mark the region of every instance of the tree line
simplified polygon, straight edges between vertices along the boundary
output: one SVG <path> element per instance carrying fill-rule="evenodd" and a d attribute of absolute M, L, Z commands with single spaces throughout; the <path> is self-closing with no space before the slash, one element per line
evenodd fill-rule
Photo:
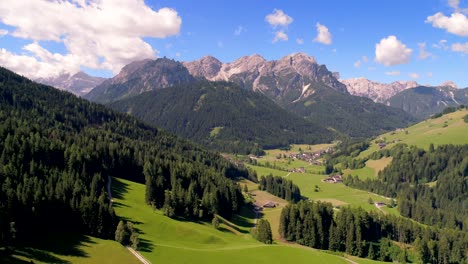
<path fill-rule="evenodd" d="M 276 196 L 284 199 L 291 202 L 299 202 L 302 198 L 301 193 L 299 187 L 290 180 L 284 178 L 279 176 L 274 176 L 270 174 L 266 176 L 261 176 L 259 183 L 259 189 L 266 191 Z"/>
<path fill-rule="evenodd" d="M 355 176 L 345 178 L 344 183 L 352 187 L 366 190 L 390 197 L 397 198 L 399 211 L 401 215 L 408 217 L 425 224 L 442 227 L 453 228 L 466 231 L 468 227 L 468 210 L 466 203 L 468 184 L 467 180 L 468 172 L 468 145 L 442 145 L 435 148 L 432 144 L 427 151 L 413 146 L 409 147 L 401 144 L 391 149 L 376 155 L 391 155 L 393 159 L 392 163 L 379 173 L 378 178 L 362 180 Z"/>
<path fill-rule="evenodd" d="M 367 212 L 361 208 L 343 207 L 336 213 L 329 203 L 302 201 L 296 204 L 287 205 L 281 212 L 279 232 L 284 239 L 314 248 L 341 252 L 360 257 L 365 257 L 376 260 L 388 261 L 428 263 L 463 263 L 467 260 L 468 244 L 468 234 L 464 232 L 423 226 L 411 220 L 396 216 L 383 214 L 375 211 Z"/>

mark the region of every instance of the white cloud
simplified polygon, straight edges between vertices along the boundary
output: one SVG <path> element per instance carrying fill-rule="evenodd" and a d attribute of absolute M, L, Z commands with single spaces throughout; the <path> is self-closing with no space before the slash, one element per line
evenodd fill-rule
<path fill-rule="evenodd" d="M 278 41 L 287 41 L 288 39 L 288 35 L 283 31 L 277 31 L 275 34 L 275 36 L 273 40 L 273 44 L 274 43 Z"/>
<path fill-rule="evenodd" d="M 431 23 L 433 27 L 438 28 L 444 29 L 448 32 L 460 36 L 468 36 L 468 18 L 464 14 L 460 13 L 454 13 L 449 16 L 451 17 L 445 16 L 443 13 L 439 12 L 431 16 L 427 17 L 425 23 Z"/>
<path fill-rule="evenodd" d="M 247 31 L 246 30 L 243 26 L 239 26 L 235 29 L 234 34 L 234 35 L 238 36 L 242 34 L 242 33 Z"/>
<path fill-rule="evenodd" d="M 415 73 L 411 73 L 410 72 L 409 77 L 413 79 L 417 79 L 421 76 L 419 74 Z"/>
<path fill-rule="evenodd" d="M 464 14 L 468 13 L 468 8 L 461 8 L 459 7 L 460 1 L 458 0 L 448 0 L 448 5 L 453 8 L 455 12 L 460 13 L 466 13 Z"/>
<path fill-rule="evenodd" d="M 304 44 L 304 40 L 300 38 L 297 38 L 296 41 L 296 43 L 300 45 Z"/>
<path fill-rule="evenodd" d="M 292 23 L 293 22 L 293 18 L 284 13 L 282 10 L 274 9 L 273 13 L 269 14 L 265 17 L 265 20 L 272 26 L 276 28 L 278 26 L 285 27 Z"/>
<path fill-rule="evenodd" d="M 332 43 L 332 36 L 327 27 L 317 22 L 316 27 L 318 35 L 317 36 L 313 41 L 316 42 L 324 44 L 329 45 Z"/>
<path fill-rule="evenodd" d="M 391 66 L 400 64 L 404 64 L 409 62 L 412 51 L 411 49 L 406 47 L 406 45 L 399 41 L 396 36 L 391 35 L 386 38 L 381 39 L 381 41 L 376 44 L 375 54 L 376 56 L 375 61 L 386 66 Z"/>
<path fill-rule="evenodd" d="M 464 43 L 456 43 L 452 44 L 451 48 L 453 52 L 454 51 L 463 53 L 468 54 L 468 42 Z"/>
<path fill-rule="evenodd" d="M 368 62 L 368 57 L 367 56 L 363 56 L 362 59 L 363 62 L 366 63 Z"/>
<path fill-rule="evenodd" d="M 361 64 L 361 61 L 359 60 L 355 62 L 354 65 L 355 68 L 359 68 Z"/>
<path fill-rule="evenodd" d="M 125 65 L 133 61 L 148 58 L 154 58 L 159 51 L 153 49 L 148 43 L 144 41 L 143 37 L 165 38 L 179 33 L 182 21 L 175 10 L 168 8 L 162 8 L 156 11 L 147 6 L 143 0 L 95 0 L 81 1 L 75 0 L 53 1 L 21 0 L 23 1 L 0 1 L 0 22 L 13 27 L 12 36 L 32 40 L 33 43 L 24 47 L 26 51 L 31 52 L 30 56 L 22 54 L 15 54 L 3 49 L 0 64 L 10 68 L 22 62 L 24 67 L 17 67 L 20 73 L 32 78 L 56 76 L 63 70 L 68 71 L 76 71 L 82 66 L 94 69 L 101 69 L 110 70 L 116 73 Z M 40 46 L 40 41 L 55 41 L 63 44 L 68 52 L 64 55 L 51 53 Z M 66 60 L 67 64 L 60 68 L 58 62 Z M 7 61 L 6 57 L 13 61 Z M 38 67 L 42 70 L 37 72 Z"/>
<path fill-rule="evenodd" d="M 175 55 L 176 57 L 180 57 L 181 55 L 181 53 L 180 52 L 176 52 Z"/>
<path fill-rule="evenodd" d="M 388 71 L 390 72 L 385 72 L 386 75 L 395 76 L 400 75 L 400 71 Z"/>
<path fill-rule="evenodd" d="M 438 43 L 431 45 L 435 48 L 447 50 L 448 48 L 447 44 L 447 40 L 443 39 L 441 39 Z"/>
<path fill-rule="evenodd" d="M 0 29 L 0 37 L 4 36 L 8 34 L 8 30 L 2 29 Z"/>
<path fill-rule="evenodd" d="M 418 43 L 419 51 L 419 59 L 425 59 L 431 56 L 433 55 L 427 51 L 426 50 L 426 43 Z"/>

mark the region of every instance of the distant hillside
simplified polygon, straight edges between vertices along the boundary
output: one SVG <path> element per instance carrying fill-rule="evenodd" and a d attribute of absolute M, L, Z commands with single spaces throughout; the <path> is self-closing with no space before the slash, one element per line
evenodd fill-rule
<path fill-rule="evenodd" d="M 383 134 L 376 138 L 384 141 L 386 144 L 385 148 L 390 148 L 399 143 L 403 143 L 416 146 L 427 150 L 431 144 L 437 145 L 450 144 L 459 145 L 464 144 L 468 144 L 468 123 L 464 122 L 464 117 L 468 115 L 468 109 L 463 109 L 452 113 L 446 114 L 440 117 L 433 119 L 430 118 L 412 126 Z M 375 141 L 371 141 L 370 148 L 361 153 L 359 157 L 365 157 L 380 149 L 378 145 Z"/>
<path fill-rule="evenodd" d="M 458 106 L 464 104 L 468 104 L 468 89 L 458 89 L 450 86 L 440 87 L 430 87 L 420 86 L 414 88 L 408 89 L 395 95 L 386 101 L 386 104 L 398 108 L 402 109 L 420 119 L 424 119 L 433 114 L 441 112 L 445 108 L 449 106 Z"/>
<path fill-rule="evenodd" d="M 111 108 L 131 114 L 145 121 L 202 144 L 207 147 L 221 151 L 247 153 L 251 152 L 255 153 L 258 148 L 272 148 L 283 147 L 293 143 L 307 143 L 311 144 L 331 141 L 337 135 L 321 126 L 304 119 L 283 109 L 262 94 L 243 89 L 232 83 L 204 81 L 189 85 L 180 85 L 165 89 L 146 93 L 110 104 Z"/>
<path fill-rule="evenodd" d="M 121 99 L 141 94 L 141 93 L 169 87 L 174 85 L 193 82 L 196 80 L 181 63 L 176 61 L 163 58 L 153 60 L 146 60 L 134 62 L 124 67 L 118 75 L 112 78 L 107 80 L 100 85 L 96 87 L 84 97 L 89 100 L 102 103 L 107 103 Z"/>
<path fill-rule="evenodd" d="M 361 137 L 359 138 L 369 137 L 399 127 L 405 127 L 416 120 L 407 113 L 401 110 L 381 104 L 375 103 L 370 99 L 341 93 L 324 85 L 316 84 L 309 88 L 310 95 L 296 102 L 284 106 L 293 112 L 305 117 L 316 123 L 333 128 L 343 133 L 352 137 Z"/>

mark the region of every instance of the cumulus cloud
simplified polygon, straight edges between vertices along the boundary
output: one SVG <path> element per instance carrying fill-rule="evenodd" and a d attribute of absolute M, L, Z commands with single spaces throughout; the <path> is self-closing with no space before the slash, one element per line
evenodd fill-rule
<path fill-rule="evenodd" d="M 411 73 L 410 72 L 409 77 L 413 79 L 417 79 L 421 76 L 419 74 L 415 73 Z"/>
<path fill-rule="evenodd" d="M 319 23 L 316 24 L 317 34 L 318 34 L 316 38 L 312 41 L 324 44 L 329 45 L 332 43 L 332 36 L 327 27 Z"/>
<path fill-rule="evenodd" d="M 0 29 L 0 37 L 4 36 L 8 34 L 8 30 L 2 29 Z"/>
<path fill-rule="evenodd" d="M 274 43 L 278 41 L 287 41 L 288 39 L 288 35 L 283 31 L 277 31 L 275 34 L 275 36 L 273 40 L 273 44 Z"/>
<path fill-rule="evenodd" d="M 362 56 L 362 59 L 358 60 L 354 63 L 354 67 L 358 68 L 362 65 L 360 64 L 364 64 L 368 62 L 368 57 L 366 56 Z"/>
<path fill-rule="evenodd" d="M 459 7 L 460 1 L 458 0 L 448 0 L 448 5 L 453 8 L 455 12 L 460 13 L 466 13 L 464 14 L 468 13 L 468 8 L 461 8 Z"/>
<path fill-rule="evenodd" d="M 278 9 L 274 9 L 273 13 L 269 14 L 265 17 L 265 20 L 272 26 L 276 28 L 277 26 L 285 27 L 292 23 L 293 22 L 293 18 L 284 13 L 283 11 Z"/>
<path fill-rule="evenodd" d="M 398 40 L 396 36 L 391 35 L 386 38 L 381 39 L 381 41 L 376 44 L 375 53 L 376 56 L 375 61 L 386 66 L 391 66 L 400 64 L 404 64 L 409 62 L 412 51 L 409 47 L 408 49 L 405 44 Z"/>
<path fill-rule="evenodd" d="M 433 27 L 438 28 L 444 29 L 448 32 L 460 36 L 468 36 L 468 18 L 464 14 L 460 13 L 452 13 L 449 17 L 440 12 L 426 18 L 426 23 L 431 23 Z"/>
<path fill-rule="evenodd" d="M 182 20 L 174 9 L 166 8 L 154 10 L 147 6 L 143 0 L 95 0 L 81 1 L 75 0 L 51 1 L 23 0 L 21 1 L 0 1 L 0 22 L 15 28 L 10 34 L 15 37 L 32 40 L 32 44 L 22 47 L 30 54 L 14 54 L 6 50 L 2 50 L 0 64 L 15 70 L 13 66 L 23 64 L 22 70 L 18 72 L 32 78 L 56 76 L 63 71 L 71 72 L 76 71 L 82 66 L 97 69 L 111 70 L 115 74 L 125 65 L 132 61 L 148 58 L 153 58 L 159 53 L 146 42 L 143 37 L 165 38 L 179 33 Z M 63 44 L 68 52 L 64 55 L 51 53 L 39 45 L 40 41 L 55 41 Z M 61 67 L 61 62 L 65 62 Z"/>
<path fill-rule="evenodd" d="M 297 38 L 296 41 L 296 43 L 300 45 L 304 44 L 304 40 L 300 38 Z"/>
<path fill-rule="evenodd" d="M 235 29 L 234 34 L 234 35 L 238 36 L 242 34 L 242 33 L 246 31 L 246 30 L 243 26 L 239 26 Z"/>
<path fill-rule="evenodd" d="M 359 60 L 355 62 L 354 65 L 355 68 L 359 68 L 361 64 L 361 61 Z"/>
<path fill-rule="evenodd" d="M 427 51 L 426 50 L 426 43 L 418 43 L 419 51 L 419 59 L 425 59 L 431 56 L 433 55 Z"/>
<path fill-rule="evenodd" d="M 390 72 L 385 72 L 385 74 L 391 76 L 395 76 L 400 75 L 400 71 L 388 71 Z"/>
<path fill-rule="evenodd" d="M 453 50 L 451 51 L 459 52 L 463 53 L 468 54 L 468 42 L 464 43 L 456 43 L 452 44 L 451 49 Z"/>

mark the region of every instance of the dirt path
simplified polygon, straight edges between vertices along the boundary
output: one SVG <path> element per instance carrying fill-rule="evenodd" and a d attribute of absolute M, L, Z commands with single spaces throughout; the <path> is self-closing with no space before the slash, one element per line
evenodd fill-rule
<path fill-rule="evenodd" d="M 131 247 L 127 247 L 128 250 L 144 264 L 151 264 L 151 262 L 147 260 L 139 253 L 132 248 Z"/>

